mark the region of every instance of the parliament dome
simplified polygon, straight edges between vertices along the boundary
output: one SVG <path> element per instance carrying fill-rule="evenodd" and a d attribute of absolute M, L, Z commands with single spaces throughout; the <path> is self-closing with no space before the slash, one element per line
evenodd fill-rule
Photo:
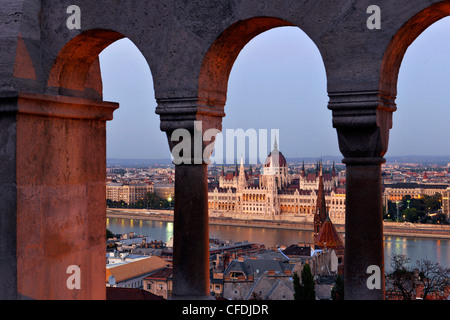
<path fill-rule="evenodd" d="M 276 138 L 275 140 L 273 150 L 268 156 L 265 163 L 264 167 L 270 167 L 273 161 L 273 167 L 287 167 L 287 163 L 286 159 L 282 153 L 278 150 L 278 144 Z"/>
<path fill-rule="evenodd" d="M 265 162 L 265 167 L 270 167 L 272 163 L 273 160 L 274 162 L 274 167 L 287 167 L 287 163 L 286 159 L 283 154 L 279 151 L 277 150 L 273 150 L 268 156 Z M 277 159 L 276 159 L 278 156 L 278 162 Z"/>

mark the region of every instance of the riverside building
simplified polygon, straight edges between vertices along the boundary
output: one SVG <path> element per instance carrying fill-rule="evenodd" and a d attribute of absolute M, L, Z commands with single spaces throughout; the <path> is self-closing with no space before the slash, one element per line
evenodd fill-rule
<path fill-rule="evenodd" d="M 304 164 L 300 175 L 294 175 L 289 173 L 287 161 L 282 153 L 278 149 L 276 141 L 273 150 L 268 156 L 259 177 L 255 177 L 251 168 L 246 172 L 242 158 L 240 168 L 232 172 L 225 172 L 224 167 L 219 178 L 218 186 L 209 184 L 208 201 L 209 215 L 214 216 L 227 217 L 241 219 L 279 220 L 298 222 L 312 222 L 316 210 L 317 194 L 319 187 L 320 175 L 323 179 L 326 205 L 329 209 L 330 219 L 336 224 L 345 224 L 345 188 L 339 185 L 339 181 L 334 164 L 331 173 L 323 174 L 321 164 L 317 166 L 315 172 L 306 172 Z"/>
<path fill-rule="evenodd" d="M 136 202 L 145 198 L 148 193 L 154 193 L 154 187 L 152 184 L 140 183 L 135 184 L 113 183 L 108 183 L 106 189 L 106 198 L 112 201 L 123 201 L 128 204 Z"/>

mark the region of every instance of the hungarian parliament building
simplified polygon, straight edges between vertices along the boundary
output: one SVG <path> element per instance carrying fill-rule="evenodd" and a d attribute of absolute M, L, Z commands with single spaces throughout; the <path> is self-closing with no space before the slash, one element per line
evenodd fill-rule
<path fill-rule="evenodd" d="M 240 167 L 231 172 L 225 172 L 223 166 L 218 182 L 209 184 L 208 197 L 209 216 L 242 219 L 269 220 L 280 220 L 296 222 L 313 222 L 317 201 L 320 177 L 322 176 L 326 205 L 329 217 L 334 224 L 345 224 L 345 187 L 339 185 L 339 179 L 334 164 L 330 173 L 322 173 L 322 163 L 317 164 L 314 172 L 306 172 L 304 163 L 300 174 L 289 174 L 287 160 L 278 149 L 276 141 L 273 150 L 266 159 L 260 175 L 254 175 L 251 168 L 246 172 L 242 158 Z"/>

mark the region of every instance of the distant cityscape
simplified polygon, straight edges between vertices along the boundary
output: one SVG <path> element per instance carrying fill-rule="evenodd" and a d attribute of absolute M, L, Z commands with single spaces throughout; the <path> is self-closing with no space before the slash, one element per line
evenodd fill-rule
<path fill-rule="evenodd" d="M 212 165 L 208 166 L 209 204 L 210 215 L 234 218 L 299 221 L 311 221 L 315 210 L 319 178 L 319 174 L 323 174 L 327 204 L 331 220 L 337 224 L 343 224 L 345 219 L 345 166 L 337 158 L 329 157 L 297 159 L 285 159 L 281 152 L 282 164 L 269 170 L 268 166 L 270 154 L 265 164 L 245 165 L 237 162 L 233 165 Z M 382 167 L 384 220 L 432 223 L 448 223 L 450 215 L 450 157 L 410 156 L 389 158 Z M 175 167 L 169 160 L 144 160 L 110 159 L 107 164 L 107 199 L 109 208 L 133 208 L 172 209 L 174 198 Z M 273 177 L 276 191 L 272 192 L 269 177 Z"/>
<path fill-rule="evenodd" d="M 385 159 L 387 164 L 394 163 L 401 164 L 421 165 L 423 167 L 431 166 L 429 167 L 446 167 L 450 162 L 450 155 L 405 155 L 403 156 L 386 156 Z M 127 168 L 144 168 L 154 166 L 161 166 L 166 165 L 173 166 L 171 158 L 161 159 L 139 159 L 117 158 L 107 158 L 107 166 L 115 166 Z M 332 163 L 333 161 L 338 164 L 342 162 L 343 156 L 335 156 L 325 155 L 318 157 L 286 157 L 288 163 L 295 163 L 299 164 L 305 161 L 305 163 L 315 163 L 318 159 L 322 159 L 324 163 Z M 248 158 L 245 158 L 245 163 L 248 164 Z M 217 164 L 219 168 L 222 164 Z M 228 166 L 232 166 L 232 164 L 228 164 Z"/>
<path fill-rule="evenodd" d="M 308 273 L 314 281 L 314 295 L 316 299 L 335 300 L 343 299 L 342 282 L 345 239 L 336 230 L 334 223 L 343 223 L 342 217 L 329 214 L 336 205 L 345 216 L 345 166 L 333 159 L 285 160 L 281 153 L 277 165 L 273 163 L 275 147 L 263 165 L 244 165 L 244 161 L 227 166 L 211 165 L 208 172 L 210 216 L 244 219 L 263 218 L 268 207 L 274 209 L 276 203 L 279 208 L 265 218 L 300 221 L 303 216 L 315 226 L 312 231 L 314 243 L 296 243 L 270 248 L 263 244 L 228 240 L 210 239 L 210 294 L 217 299 L 236 300 L 293 300 L 297 295 L 295 279 Z M 390 161 L 383 165 L 382 175 L 383 185 L 384 221 L 407 221 L 430 224 L 445 224 L 449 223 L 450 162 L 436 164 L 431 161 L 426 163 Z M 169 299 L 172 293 L 173 275 L 173 244 L 171 239 L 167 243 L 134 233 L 116 234 L 109 232 L 107 238 L 106 286 L 108 295 L 114 298 L 120 296 L 121 289 L 133 290 L 151 300 Z M 115 160 L 107 164 L 107 202 L 110 207 L 131 209 L 158 209 L 158 215 L 162 216 L 173 209 L 175 168 L 171 163 L 145 163 L 132 165 L 126 160 L 122 162 Z M 412 299 L 448 299 L 450 291 L 449 283 L 428 292 L 414 268 L 407 271 L 414 275 L 415 288 L 411 295 Z M 392 277 L 395 271 L 386 274 L 386 299 L 393 300 L 405 298 Z M 386 257 L 386 264 L 392 259 L 402 262 L 402 256 Z M 335 202 L 340 196 L 344 202 Z"/>

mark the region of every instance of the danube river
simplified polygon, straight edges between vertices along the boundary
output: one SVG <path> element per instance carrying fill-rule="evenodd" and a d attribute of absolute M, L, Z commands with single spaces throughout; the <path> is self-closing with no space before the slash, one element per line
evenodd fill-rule
<path fill-rule="evenodd" d="M 237 241 L 246 241 L 265 245 L 268 248 L 279 246 L 288 246 L 292 244 L 303 243 L 313 243 L 313 236 L 311 231 L 304 231 L 273 229 L 269 229 L 250 227 L 227 226 L 217 225 L 210 225 L 210 238 L 215 239 Z M 426 259 L 437 262 L 444 267 L 450 267 L 450 240 L 442 240 L 419 238 L 413 238 L 393 236 L 385 236 L 384 242 L 386 270 L 389 270 L 389 258 L 394 254 L 403 254 L 410 258 L 413 265 L 417 260 L 422 259 Z M 173 222 L 133 220 L 114 218 L 107 218 L 107 228 L 116 234 L 120 234 L 133 232 L 137 235 L 144 235 L 167 243 L 173 235 Z"/>

